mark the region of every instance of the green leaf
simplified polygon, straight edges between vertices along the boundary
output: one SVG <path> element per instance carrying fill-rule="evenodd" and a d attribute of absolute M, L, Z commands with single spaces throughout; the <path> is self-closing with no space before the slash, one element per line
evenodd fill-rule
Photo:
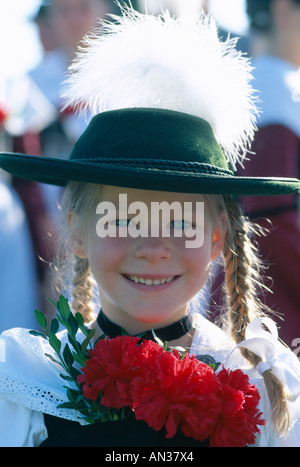
<path fill-rule="evenodd" d="M 77 377 L 82 374 L 81 372 L 72 366 L 70 369 L 70 372 L 74 381 L 77 381 Z"/>
<path fill-rule="evenodd" d="M 214 365 L 213 369 L 215 370 L 213 371 L 217 371 L 217 370 L 221 364 L 221 362 L 216 362 Z"/>
<path fill-rule="evenodd" d="M 151 330 L 155 340 L 160 346 L 164 348 L 167 344 L 167 342 L 164 343 L 161 339 L 160 340 L 152 328 Z"/>
<path fill-rule="evenodd" d="M 30 334 L 37 337 L 41 337 L 47 340 L 47 336 L 40 332 L 34 330 L 30 330 L 29 333 Z"/>
<path fill-rule="evenodd" d="M 80 404 L 82 405 L 80 406 L 85 405 L 84 400 L 84 395 L 80 393 L 77 397 L 75 401 L 75 403 L 79 405 L 79 404 L 83 402 L 83 404 Z"/>
<path fill-rule="evenodd" d="M 88 417 L 83 417 L 83 421 L 84 419 L 87 423 L 91 424 L 95 424 L 95 419 Z"/>
<path fill-rule="evenodd" d="M 48 301 L 56 308 L 57 308 L 57 304 L 52 300 L 49 298 L 47 298 Z"/>
<path fill-rule="evenodd" d="M 74 361 L 74 360 L 73 356 L 71 352 L 68 344 L 66 344 L 64 348 L 63 353 L 64 360 L 67 366 L 70 367 L 73 365 Z"/>
<path fill-rule="evenodd" d="M 49 335 L 48 333 L 49 339 L 49 343 L 50 345 L 55 351 L 58 355 L 60 354 L 61 346 L 61 342 L 52 331 L 49 331 Z"/>
<path fill-rule="evenodd" d="M 67 331 L 68 338 L 70 342 L 70 338 L 74 340 L 72 341 L 75 342 L 77 341 L 73 339 L 72 336 L 72 329 L 68 322 L 63 319 L 60 315 L 57 315 L 57 319 Z"/>
<path fill-rule="evenodd" d="M 78 312 L 75 314 L 75 318 L 78 324 L 78 325 L 80 328 L 84 326 L 84 319 L 81 313 Z"/>
<path fill-rule="evenodd" d="M 74 360 L 78 363 L 83 366 L 85 366 L 87 358 L 85 356 L 78 354 L 77 355 L 74 351 L 72 354 L 74 358 Z"/>
<path fill-rule="evenodd" d="M 70 312 L 68 319 L 68 323 L 71 329 L 71 333 L 75 336 L 78 330 L 78 323 L 73 314 L 71 313 Z"/>
<path fill-rule="evenodd" d="M 71 376 L 65 375 L 61 373 L 60 376 L 61 378 L 69 382 L 73 382 L 73 378 Z"/>
<path fill-rule="evenodd" d="M 51 333 L 52 331 L 55 335 L 56 334 L 59 328 L 59 324 L 58 320 L 54 318 L 51 322 L 50 327 Z"/>
<path fill-rule="evenodd" d="M 81 345 L 81 349 L 83 353 L 85 352 L 90 341 L 93 337 L 95 334 L 96 330 L 94 329 L 92 329 L 89 333 L 89 334 L 84 340 Z"/>
<path fill-rule="evenodd" d="M 178 351 L 179 352 L 185 352 L 186 349 L 180 346 L 174 346 L 173 348 L 173 346 L 169 348 L 172 350 L 173 350 L 173 349 Z"/>
<path fill-rule="evenodd" d="M 71 402 L 75 403 L 77 398 L 81 393 L 79 391 L 71 389 L 72 388 L 67 388 L 67 396 L 68 398 Z"/>
<path fill-rule="evenodd" d="M 71 330 L 68 324 L 61 316 L 57 314 L 56 316 L 57 320 L 61 323 L 63 327 L 65 327 L 68 332 L 68 333 L 72 331 Z"/>
<path fill-rule="evenodd" d="M 61 364 L 61 362 L 55 359 L 51 354 L 45 353 L 45 356 L 55 363 L 59 364 L 60 366 Z"/>
<path fill-rule="evenodd" d="M 64 402 L 66 403 L 59 404 L 57 407 L 57 408 L 72 409 L 76 409 L 77 407 L 75 403 L 69 402 Z"/>
<path fill-rule="evenodd" d="M 90 330 L 84 323 L 84 319 L 81 313 L 77 312 L 74 317 L 75 317 L 76 320 L 80 329 L 84 335 L 85 336 L 87 337 L 90 331 Z"/>
<path fill-rule="evenodd" d="M 81 347 L 81 344 L 69 334 L 68 335 L 68 340 L 69 342 L 72 346 L 76 352 L 79 352 Z"/>
<path fill-rule="evenodd" d="M 38 310 L 34 310 L 36 319 L 39 325 L 45 330 L 47 327 L 47 321 L 43 313 Z"/>
<path fill-rule="evenodd" d="M 57 304 L 57 307 L 63 319 L 68 320 L 69 316 L 71 313 L 71 312 L 67 299 L 63 296 L 61 295 Z"/>

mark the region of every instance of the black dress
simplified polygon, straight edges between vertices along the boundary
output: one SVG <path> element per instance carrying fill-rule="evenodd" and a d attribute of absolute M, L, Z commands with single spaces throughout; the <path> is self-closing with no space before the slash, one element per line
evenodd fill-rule
<path fill-rule="evenodd" d="M 132 417 L 124 420 L 118 421 L 98 423 L 83 426 L 76 422 L 48 415 L 45 415 L 45 422 L 48 432 L 48 437 L 41 445 L 41 447 L 157 447 L 161 448 L 176 447 L 209 447 L 209 441 L 198 442 L 192 438 L 188 438 L 180 431 L 171 439 L 165 439 L 165 430 L 156 431 L 152 429 L 143 421 L 139 421 Z"/>

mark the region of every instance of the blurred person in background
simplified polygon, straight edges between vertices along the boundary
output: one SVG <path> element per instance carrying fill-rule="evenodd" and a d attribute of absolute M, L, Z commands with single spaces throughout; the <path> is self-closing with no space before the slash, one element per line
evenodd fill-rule
<path fill-rule="evenodd" d="M 36 25 L 38 29 L 38 33 L 39 37 L 44 53 L 46 53 L 57 48 L 59 45 L 58 39 L 55 34 L 52 22 L 52 15 L 50 15 L 50 1 L 45 1 L 41 5 L 38 10 L 36 14 L 33 18 L 33 20 Z"/>
<path fill-rule="evenodd" d="M 33 253 L 31 236 L 29 230 L 25 212 L 21 201 L 11 185 L 11 177 L 0 169 L 0 260 L 1 264 L 0 273 L 0 332 L 21 325 L 25 325 L 31 328 L 36 328 L 34 309 L 38 308 L 39 304 L 37 289 L 37 283 Z M 0 98 L 0 151 L 4 151 L 11 150 L 11 138 L 5 128 L 5 122 L 8 116 L 8 111 L 5 105 Z"/>
<path fill-rule="evenodd" d="M 11 185 L 11 177 L 0 169 L 0 260 L 1 264 L 0 275 L 1 288 L 0 289 L 0 332 L 23 324 L 32 328 L 36 328 L 34 309 L 40 305 L 37 290 L 37 281 L 33 253 L 31 236 L 28 227 L 26 216 L 21 200 Z M 4 151 L 11 150 L 11 138 L 5 128 L 5 122 L 8 116 L 8 110 L 0 97 L 0 151 Z"/>
<path fill-rule="evenodd" d="M 26 325 L 30 328 L 36 328 L 36 324 L 34 310 L 40 306 L 37 290 L 37 284 L 32 246 L 32 241 L 28 226 L 25 212 L 21 201 L 13 188 L 0 172 L 0 259 L 1 263 L 0 276 L 1 285 L 0 294 L 0 332 L 13 327 Z"/>
<path fill-rule="evenodd" d="M 264 176 L 271 171 L 271 176 L 299 177 L 300 155 L 300 0 L 247 0 L 246 5 L 250 23 L 251 50 L 254 80 L 253 85 L 259 92 L 258 97 L 260 101 L 258 106 L 261 110 L 258 120 L 258 129 L 252 149 L 256 155 L 246 162 L 242 175 Z M 262 300 L 269 307 L 278 312 L 278 324 L 281 329 L 282 339 L 293 348 L 299 337 L 300 327 L 300 291 L 299 282 L 300 260 L 300 239 L 299 196 L 295 195 L 278 196 L 275 203 L 271 198 L 247 197 L 242 200 L 246 213 L 270 231 L 267 235 L 259 238 L 259 245 L 262 257 L 267 258 L 269 265 L 266 275 L 274 278 L 270 288 L 273 293 L 266 293 Z"/>
<path fill-rule="evenodd" d="M 88 124 L 89 118 L 77 116 L 71 108 L 62 111 L 63 103 L 62 96 L 65 77 L 68 67 L 74 58 L 84 36 L 96 27 L 100 18 L 104 20 L 109 13 L 117 14 L 120 10 L 112 0 L 50 0 L 42 2 L 33 20 L 38 28 L 39 37 L 43 50 L 43 58 L 34 69 L 30 70 L 24 81 L 18 83 L 13 91 L 17 96 L 15 100 L 19 101 L 18 96 L 18 90 L 22 85 L 26 91 L 22 111 L 18 112 L 18 119 L 21 114 L 22 121 L 18 129 L 19 120 L 12 120 L 10 125 L 13 135 L 13 152 L 32 154 L 50 157 L 55 154 L 63 159 L 69 154 L 75 141 Z M 61 188 L 23 180 L 13 177 L 13 186 L 23 202 L 31 233 L 36 261 L 36 270 L 41 298 L 42 308 L 45 312 L 52 309 L 46 298 L 53 295 L 53 274 L 50 266 L 53 258 L 53 250 L 56 240 L 56 224 L 59 213 L 59 207 Z"/>
<path fill-rule="evenodd" d="M 54 48 L 44 48 L 44 55 L 42 61 L 28 74 L 56 110 L 56 114 L 53 120 L 39 135 L 42 154 L 51 157 L 53 153 L 59 153 L 61 158 L 65 158 L 75 141 L 85 128 L 88 122 L 84 119 L 74 115 L 73 108 L 62 111 L 63 105 L 62 96 L 67 69 L 74 57 L 79 46 L 83 47 L 82 38 L 96 27 L 100 18 L 104 19 L 109 13 L 116 13 L 116 6 L 112 0 L 53 0 L 43 3 L 34 22 L 42 21 L 47 24 L 47 47 L 50 38 L 55 38 Z M 39 28 L 41 44 L 45 42 L 44 28 Z"/>

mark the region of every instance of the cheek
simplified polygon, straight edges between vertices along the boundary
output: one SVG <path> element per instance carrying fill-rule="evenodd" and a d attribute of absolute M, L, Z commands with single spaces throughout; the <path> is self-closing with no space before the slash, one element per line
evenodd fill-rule
<path fill-rule="evenodd" d="M 197 295 L 204 286 L 207 280 L 209 275 L 210 263 L 210 259 L 207 253 L 199 255 L 199 252 L 193 252 L 185 260 L 188 273 L 185 278 L 185 289 L 184 296 L 187 302 Z"/>
<path fill-rule="evenodd" d="M 185 269 L 188 273 L 189 283 L 192 288 L 195 289 L 196 294 L 204 284 L 208 276 L 211 259 L 211 242 L 210 238 L 206 236 L 204 242 L 202 246 L 197 248 L 192 248 L 182 247 L 182 249 L 178 248 L 177 251 L 180 255 L 184 263 Z"/>
<path fill-rule="evenodd" d="M 206 247 L 204 244 L 201 248 L 193 249 L 188 249 L 185 255 L 185 261 L 188 268 L 193 274 L 196 280 L 198 276 L 205 275 L 209 269 L 209 266 L 211 262 L 211 249 Z"/>
<path fill-rule="evenodd" d="M 88 239 L 88 257 L 90 266 L 97 283 L 107 279 L 115 272 L 119 271 L 127 250 L 126 243 L 117 238 L 113 238 L 109 237 L 105 238 L 100 238 L 96 235 L 94 235 Z"/>

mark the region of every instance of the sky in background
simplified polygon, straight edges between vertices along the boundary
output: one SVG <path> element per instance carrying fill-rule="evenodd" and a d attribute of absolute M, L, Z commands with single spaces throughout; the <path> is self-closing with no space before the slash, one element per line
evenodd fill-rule
<path fill-rule="evenodd" d="M 15 76 L 23 73 L 34 66 L 40 60 L 42 51 L 39 42 L 36 27 L 32 24 L 31 19 L 36 12 L 40 4 L 40 0 L 0 0 L 0 53 L 1 61 L 0 76 L 5 77 Z M 227 29 L 239 34 L 243 34 L 247 28 L 247 19 L 244 10 L 244 0 L 211 0 L 211 4 L 212 12 L 219 24 Z"/>

